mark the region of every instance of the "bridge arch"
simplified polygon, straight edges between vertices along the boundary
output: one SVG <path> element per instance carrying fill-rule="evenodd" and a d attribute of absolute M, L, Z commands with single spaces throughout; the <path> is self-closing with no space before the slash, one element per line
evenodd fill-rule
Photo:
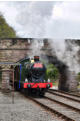
<path fill-rule="evenodd" d="M 60 75 L 58 89 L 64 91 L 72 91 L 77 90 L 77 82 L 75 78 L 75 73 L 70 71 L 69 67 L 55 56 L 56 57 L 52 56 L 47 56 L 49 63 L 50 63 L 54 64 L 56 68 L 58 68 Z"/>

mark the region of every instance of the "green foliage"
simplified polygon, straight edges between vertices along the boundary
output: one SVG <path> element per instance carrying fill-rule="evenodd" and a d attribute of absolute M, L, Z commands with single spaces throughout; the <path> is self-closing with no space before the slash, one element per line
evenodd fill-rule
<path fill-rule="evenodd" d="M 16 36 L 16 34 L 12 27 L 9 26 L 6 22 L 3 16 L 1 14 L 0 16 L 0 38 L 15 38 Z"/>
<path fill-rule="evenodd" d="M 77 75 L 77 81 L 80 82 L 80 71 Z"/>
<path fill-rule="evenodd" d="M 80 75 L 80 72 L 78 72 L 78 75 Z"/>
<path fill-rule="evenodd" d="M 57 80 L 59 76 L 59 72 L 57 68 L 52 64 L 48 64 L 47 67 L 46 75 L 46 79 L 55 80 Z"/>

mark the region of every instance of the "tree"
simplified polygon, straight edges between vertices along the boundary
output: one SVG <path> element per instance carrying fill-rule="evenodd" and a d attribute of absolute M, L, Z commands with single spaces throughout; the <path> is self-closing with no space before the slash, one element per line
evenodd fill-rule
<path fill-rule="evenodd" d="M 16 37 L 16 33 L 13 28 L 9 26 L 2 15 L 0 15 L 0 38 L 15 38 Z"/>
<path fill-rule="evenodd" d="M 47 67 L 46 76 L 47 80 L 49 78 L 51 80 L 57 80 L 59 76 L 59 72 L 57 68 L 52 64 L 48 64 Z"/>
<path fill-rule="evenodd" d="M 77 79 L 79 83 L 80 81 L 80 71 L 77 75 Z"/>

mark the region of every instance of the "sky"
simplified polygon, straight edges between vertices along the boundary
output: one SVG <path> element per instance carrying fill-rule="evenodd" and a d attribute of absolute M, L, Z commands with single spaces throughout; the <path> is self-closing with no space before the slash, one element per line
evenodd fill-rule
<path fill-rule="evenodd" d="M 28 1 L 22 2 L 16 1 L 10 2 L 1 2 L 0 0 L 0 14 L 2 14 L 6 20 L 8 24 L 14 28 L 18 36 L 20 37 L 27 38 L 25 37 L 40 38 L 66 38 L 64 39 L 70 38 L 74 39 L 75 38 L 80 38 L 80 2 L 78 1 L 70 1 L 72 2 L 66 1 L 48 1 L 39 1 L 41 2 L 35 1 L 30 2 Z"/>
<path fill-rule="evenodd" d="M 63 57 L 65 50 L 65 39 L 80 39 L 80 2 L 78 1 L 70 1 L 72 2 L 66 1 L 31 1 L 27 1 L 23 2 L 17 1 L 10 2 L 10 1 L 8 2 L 0 2 L 0 14 L 2 14 L 6 20 L 9 25 L 13 27 L 16 32 L 17 36 L 23 38 L 51 38 L 48 40 L 52 39 L 50 43 L 53 49 L 53 51 L 55 47 L 56 54 L 59 59 L 63 61 Z M 77 62 L 76 58 L 73 58 L 71 59 L 75 61 L 73 62 L 78 64 L 75 64 L 75 68 L 73 69 L 72 61 L 69 60 L 71 60 L 70 55 L 68 60 L 67 56 L 68 58 L 68 53 L 65 58 L 65 59 L 72 70 L 74 70 L 79 69 L 79 65 Z M 75 56 L 77 52 L 75 50 Z M 73 53 L 71 54 L 74 54 L 74 50 Z"/>

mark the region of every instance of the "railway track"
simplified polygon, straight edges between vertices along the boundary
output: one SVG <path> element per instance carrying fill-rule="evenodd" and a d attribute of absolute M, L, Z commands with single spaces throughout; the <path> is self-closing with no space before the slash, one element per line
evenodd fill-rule
<path fill-rule="evenodd" d="M 79 94 L 75 94 L 62 91 L 61 90 L 49 89 L 49 91 L 51 91 L 61 93 L 68 95 L 75 97 L 80 98 L 80 95 Z"/>
<path fill-rule="evenodd" d="M 28 98 L 36 103 L 47 110 L 57 115 L 58 117 L 63 119 L 63 121 L 80 121 L 79 118 L 80 120 L 80 110 L 71 106 L 68 105 L 55 100 L 46 96 L 43 97 L 45 98 L 40 98 L 26 97 Z"/>
<path fill-rule="evenodd" d="M 80 101 L 79 97 L 66 94 L 66 95 L 61 92 L 61 94 L 60 92 L 58 96 L 58 91 L 56 92 L 55 90 L 54 94 L 52 90 L 50 93 L 50 89 L 43 98 L 38 98 L 40 97 L 35 98 L 31 96 L 29 96 L 23 95 L 25 96 L 29 99 L 33 101 L 33 102 L 37 104 L 46 110 L 50 112 L 56 116 L 63 121 L 80 121 Z M 62 93 L 62 97 L 61 95 Z"/>
<path fill-rule="evenodd" d="M 72 98 L 69 97 L 69 98 L 66 96 L 62 96 L 57 94 L 56 96 L 56 94 L 51 92 L 52 93 L 48 92 L 47 91 L 46 96 L 52 99 L 55 99 L 56 101 L 60 100 L 58 101 L 62 103 L 63 101 L 64 105 L 67 105 L 73 108 L 73 109 L 77 111 L 77 109 L 80 113 L 80 100 L 79 100 Z"/>
<path fill-rule="evenodd" d="M 52 101 L 60 104 L 69 108 L 73 110 L 75 110 L 75 111 L 80 113 L 80 109 L 70 105 L 60 101 L 53 99 L 49 97 L 45 96 L 45 98 Z"/>
<path fill-rule="evenodd" d="M 55 91 L 51 89 L 52 90 L 48 90 L 48 93 L 50 93 L 54 95 L 58 96 L 69 99 L 69 100 L 78 102 L 79 104 L 80 102 L 80 97 L 79 96 L 75 96 L 71 94 L 64 92 L 59 91 Z"/>

